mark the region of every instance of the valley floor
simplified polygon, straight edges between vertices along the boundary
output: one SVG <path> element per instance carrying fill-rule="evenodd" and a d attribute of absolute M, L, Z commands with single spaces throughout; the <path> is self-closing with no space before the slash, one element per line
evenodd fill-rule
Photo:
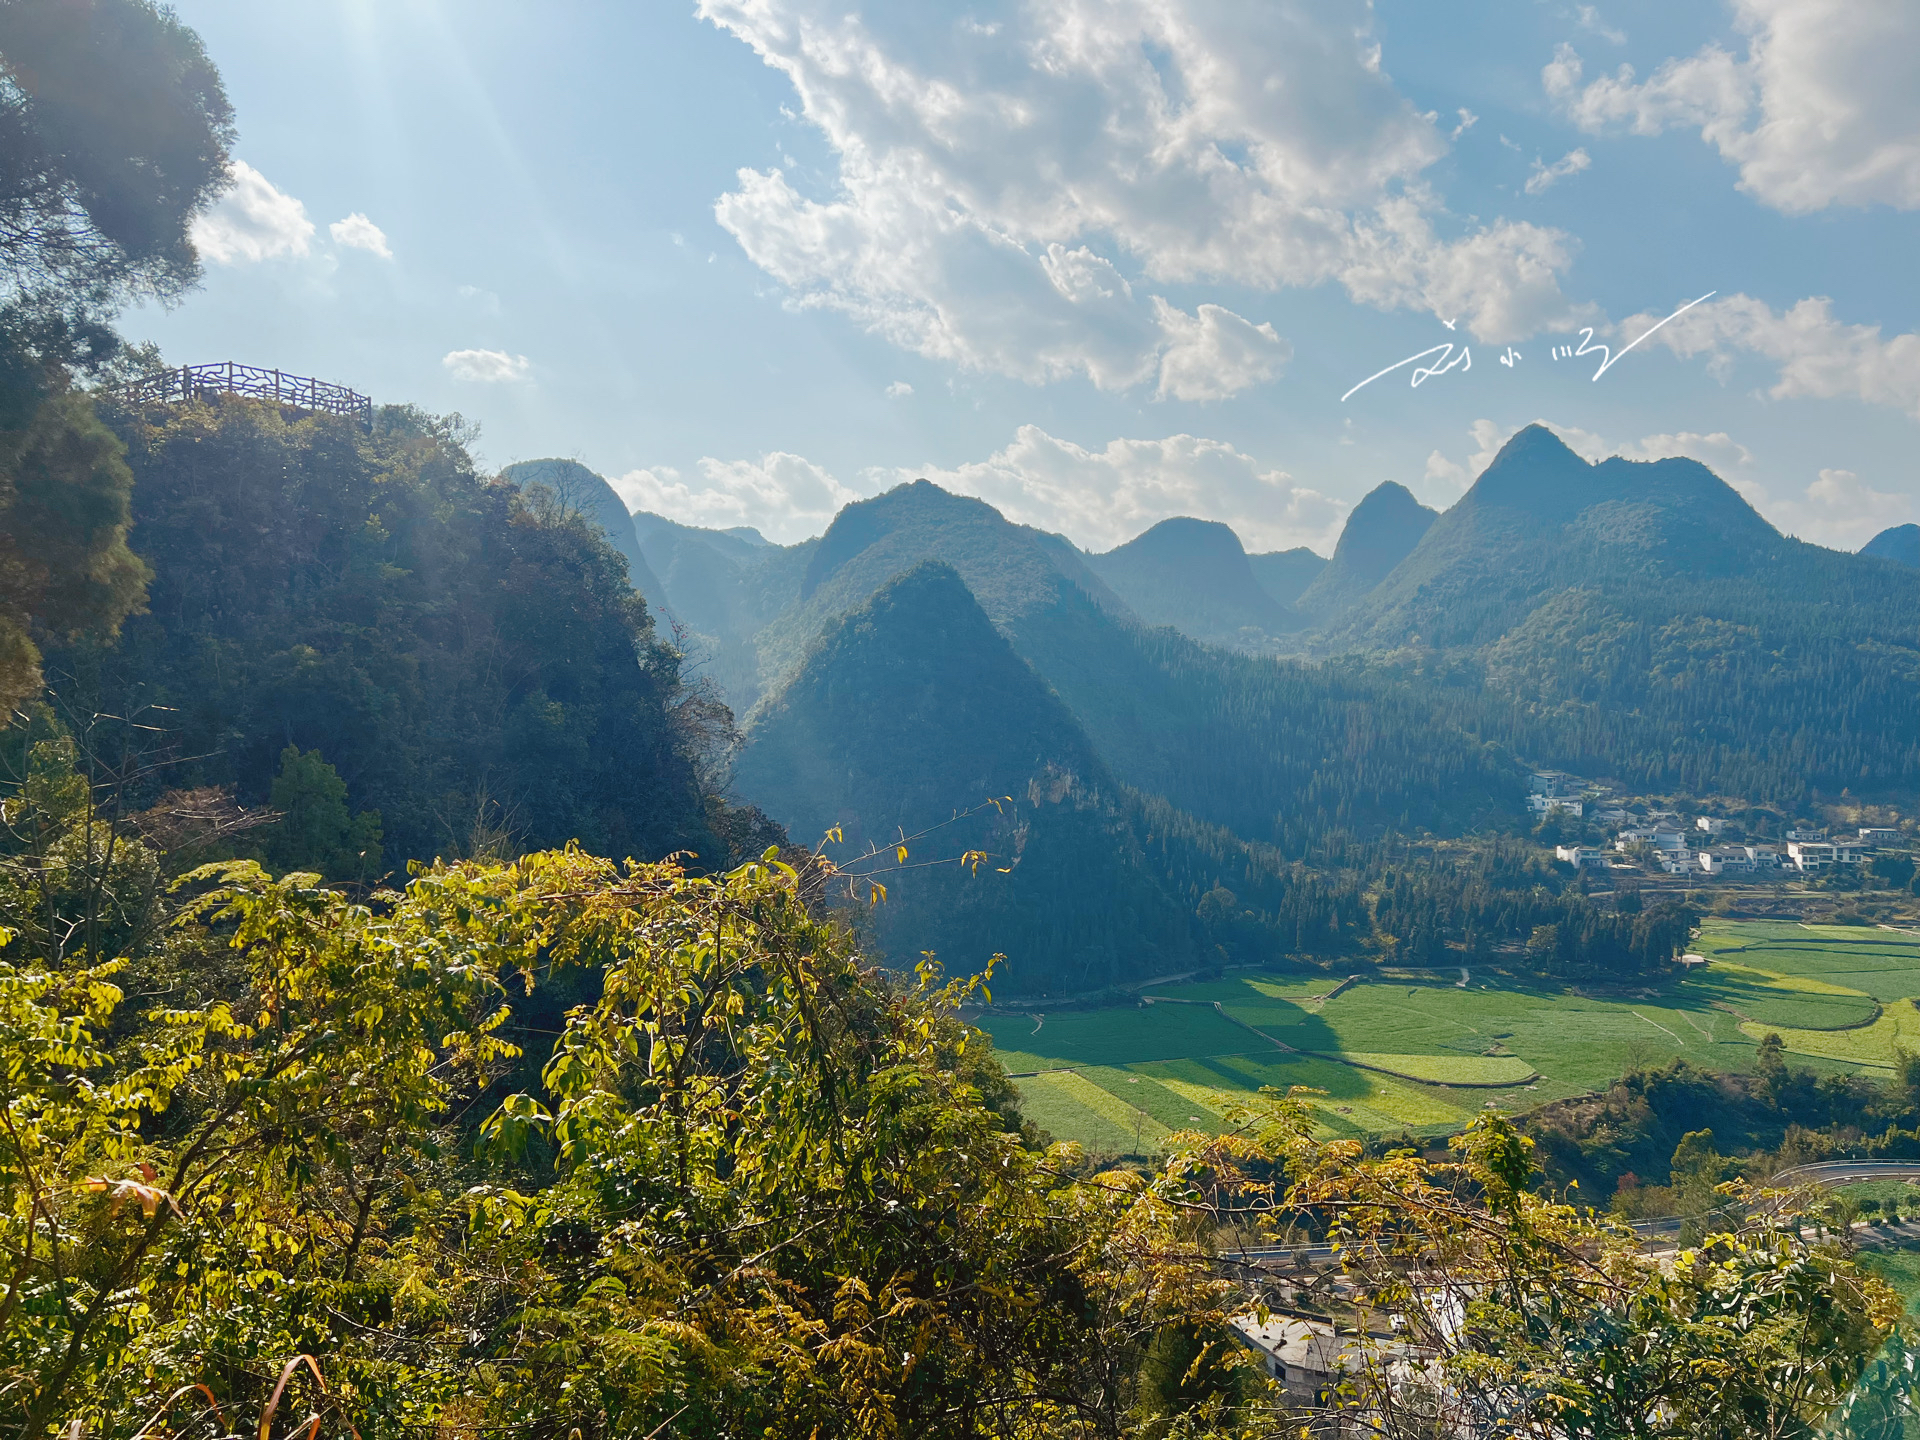
<path fill-rule="evenodd" d="M 1492 973 L 1383 969 L 1347 985 L 1328 975 L 1242 973 L 1221 980 L 1151 987 L 1134 1005 L 1052 1014 L 988 1014 L 978 1020 L 1021 1090 L 1025 1113 L 1053 1135 L 1113 1155 L 1152 1155 L 1173 1130 L 1229 1130 L 1264 1087 L 1306 1087 L 1325 1134 L 1447 1136 L 1487 1107 L 1513 1112 L 1603 1088 L 1630 1069 L 1660 1066 L 1678 1058 L 1707 1071 L 1748 1071 L 1760 1038 L 1777 1031 L 1790 1053 L 1812 1068 L 1890 1075 L 1898 1048 L 1920 1049 L 1920 933 L 1885 929 L 1709 919 L 1694 947 L 1710 962 L 1643 991 L 1584 992 Z"/>

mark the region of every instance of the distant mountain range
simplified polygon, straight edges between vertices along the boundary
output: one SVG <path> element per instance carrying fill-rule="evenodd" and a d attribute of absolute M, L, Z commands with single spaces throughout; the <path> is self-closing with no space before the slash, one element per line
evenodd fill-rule
<path fill-rule="evenodd" d="M 918 481 L 844 508 L 821 537 L 789 547 L 640 514 L 632 519 L 642 576 L 745 723 L 735 788 L 809 842 L 836 824 L 850 849 L 909 836 L 1000 795 L 1005 807 L 936 832 L 935 849 L 991 851 L 996 862 L 960 886 L 952 870 L 907 870 L 888 883 L 900 905 L 871 919 L 881 946 L 944 944 L 964 966 L 1006 950 L 1015 990 L 1101 984 L 1221 951 L 1196 907 L 1219 890 L 1252 926 L 1285 925 L 1290 866 L 1329 847 L 1398 830 L 1444 835 L 1519 825 L 1525 767 L 1544 763 L 1654 792 L 1730 793 L 1770 804 L 1800 804 L 1814 789 L 1909 792 L 1920 786 L 1920 588 L 1905 569 L 1914 541 L 1892 530 L 1857 557 L 1785 538 L 1707 468 L 1691 460 L 1586 462 L 1540 425 L 1516 433 L 1461 500 L 1439 515 L 1389 481 L 1356 506 L 1330 562 L 1302 550 L 1250 557 L 1228 526 L 1176 518 L 1105 554 L 1085 554 L 1062 537 L 1009 522 L 988 504 Z M 1043 941 L 1034 925 L 1053 903 L 1060 932 Z"/>

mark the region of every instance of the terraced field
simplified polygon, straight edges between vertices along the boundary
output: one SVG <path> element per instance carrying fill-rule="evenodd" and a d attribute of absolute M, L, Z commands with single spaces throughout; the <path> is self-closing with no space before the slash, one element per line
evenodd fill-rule
<path fill-rule="evenodd" d="M 1712 963 L 1649 991 L 1598 995 L 1435 972 L 1379 972 L 1330 996 L 1338 981 L 1324 975 L 1249 975 L 1156 989 L 1131 1006 L 1051 1015 L 988 1016 L 981 1022 L 1022 1091 L 1027 1113 L 1051 1133 L 1115 1153 L 1151 1153 L 1173 1129 L 1223 1130 L 1263 1087 L 1312 1087 L 1319 1126 L 1329 1135 L 1445 1135 L 1490 1105 L 1513 1111 L 1605 1086 L 1630 1068 L 1662 1065 L 1677 1057 L 1712 1070 L 1747 1070 L 1761 1037 L 1778 1032 L 1790 1052 L 1811 1068 L 1887 1074 L 1900 1046 L 1920 1053 L 1920 1012 L 1907 998 L 1920 995 L 1920 935 L 1850 928 L 1712 921 L 1695 945 Z"/>

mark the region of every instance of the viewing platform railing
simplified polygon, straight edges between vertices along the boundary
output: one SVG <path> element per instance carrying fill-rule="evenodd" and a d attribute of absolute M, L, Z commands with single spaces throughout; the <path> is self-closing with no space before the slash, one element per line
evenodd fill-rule
<path fill-rule="evenodd" d="M 267 400 L 306 411 L 350 416 L 371 429 L 372 400 L 354 390 L 309 377 L 239 364 L 230 361 L 163 369 L 114 388 L 113 395 L 128 404 L 180 402 L 203 396 L 230 395 Z"/>

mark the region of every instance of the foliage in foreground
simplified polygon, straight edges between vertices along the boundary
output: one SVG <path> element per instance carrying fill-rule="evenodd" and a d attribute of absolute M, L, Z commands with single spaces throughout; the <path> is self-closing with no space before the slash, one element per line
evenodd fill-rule
<path fill-rule="evenodd" d="M 1260 1301 L 1221 1244 L 1229 1237 L 1340 1240 L 1354 1293 L 1322 1302 L 1348 1327 L 1390 1310 L 1408 1317 L 1411 1357 L 1366 1344 L 1343 1396 L 1386 1435 L 1436 1434 L 1461 1417 L 1541 1436 L 1809 1434 L 1890 1330 L 1886 1290 L 1777 1224 L 1648 1267 L 1622 1231 L 1535 1194 L 1529 1143 L 1496 1117 L 1473 1129 L 1445 1162 L 1316 1142 L 1299 1100 L 1273 1095 L 1228 1136 L 1177 1135 L 1160 1169 L 1099 1173 L 1022 1125 L 984 1040 L 953 1013 L 980 982 L 942 984 L 929 965 L 911 986 L 865 968 L 845 931 L 810 912 L 797 874 L 769 857 L 714 879 L 666 865 L 617 865 L 568 849 L 501 864 L 440 865 L 358 904 L 298 873 L 275 879 L 246 861 L 193 872 L 165 928 L 93 926 L 103 943 L 54 943 L 80 931 L 46 924 L 0 943 L 0 1059 L 10 1082 L 0 1129 L 0 1435 L 132 1435 L 165 1409 L 164 1433 L 199 1437 L 317 1418 L 322 1433 L 569 1436 L 1255 1437 L 1299 1429 L 1224 1322 Z M 596 975 L 599 998 L 568 1013 L 534 1088 L 504 1096 L 510 1009 L 527 986 Z"/>

